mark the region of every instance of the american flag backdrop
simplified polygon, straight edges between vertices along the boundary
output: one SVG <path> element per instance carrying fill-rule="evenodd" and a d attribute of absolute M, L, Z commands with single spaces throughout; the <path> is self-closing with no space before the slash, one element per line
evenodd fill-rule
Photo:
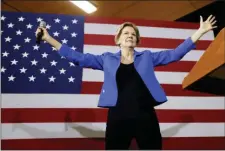
<path fill-rule="evenodd" d="M 106 51 L 116 52 L 120 49 L 114 44 L 114 36 L 119 25 L 127 20 L 133 22 L 139 27 L 141 36 L 141 43 L 137 50 L 140 51 L 147 49 L 154 51 L 173 49 L 196 31 L 200 24 L 175 22 L 143 20 L 123 19 L 116 19 L 89 17 L 68 15 L 23 13 L 13 12 L 2 12 L 1 17 L 1 90 L 2 94 L 1 111 L 2 137 L 1 142 L 3 150 L 10 149 L 86 149 L 104 149 L 104 140 L 105 124 L 107 116 L 107 109 L 98 108 L 97 106 L 99 95 L 104 77 L 103 72 L 101 71 L 78 67 L 73 63 L 59 56 L 57 52 L 48 44 L 44 42 L 39 45 L 36 42 L 35 32 L 41 20 L 46 21 L 49 33 L 60 42 L 68 45 L 75 51 L 79 51 L 83 53 L 101 54 Z M 224 97 L 205 93 L 183 90 L 181 85 L 184 78 L 203 54 L 214 38 L 212 31 L 202 37 L 197 44 L 197 49 L 191 51 L 183 57 L 181 61 L 169 64 L 169 65 L 156 67 L 155 71 L 157 78 L 167 94 L 169 101 L 161 105 L 156 107 L 157 113 L 160 123 L 160 127 L 163 137 L 163 149 L 225 149 L 225 137 L 224 122 L 225 108 Z M 136 144 L 134 140 L 131 145 L 131 148 L 136 148 Z"/>

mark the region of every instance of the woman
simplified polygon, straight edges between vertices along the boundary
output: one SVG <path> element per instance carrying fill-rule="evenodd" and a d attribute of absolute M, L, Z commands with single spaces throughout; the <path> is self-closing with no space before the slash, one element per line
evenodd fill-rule
<path fill-rule="evenodd" d="M 120 50 L 115 53 L 106 52 L 100 55 L 84 54 L 72 50 L 66 45 L 60 43 L 49 35 L 47 31 L 43 27 L 44 34 L 41 40 L 44 40 L 54 47 L 55 47 L 59 54 L 74 62 L 81 67 L 86 67 L 98 70 L 102 70 L 104 73 L 104 81 L 100 95 L 98 107 L 102 107 L 109 108 L 105 137 L 105 149 L 128 149 L 132 138 L 135 138 L 140 149 L 162 149 L 162 138 L 158 121 L 154 108 L 154 106 L 158 105 L 167 101 L 166 96 L 155 76 L 154 71 L 154 66 L 163 65 L 180 60 L 186 53 L 195 48 L 196 41 L 207 32 L 216 27 L 217 26 L 213 26 L 216 22 L 214 17 L 211 14 L 204 23 L 200 15 L 200 27 L 192 36 L 188 38 L 175 49 L 157 52 L 152 52 L 148 50 L 137 52 L 134 48 L 140 43 L 140 35 L 138 29 L 134 24 L 127 22 L 121 25 L 115 37 L 115 41 Z M 40 29 L 39 27 L 36 32 L 36 36 Z"/>

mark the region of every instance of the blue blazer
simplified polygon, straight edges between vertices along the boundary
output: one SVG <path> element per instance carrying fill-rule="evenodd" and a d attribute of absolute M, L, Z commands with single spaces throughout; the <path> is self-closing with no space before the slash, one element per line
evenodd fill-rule
<path fill-rule="evenodd" d="M 116 53 L 106 52 L 100 55 L 96 55 L 88 53 L 84 54 L 73 50 L 67 46 L 68 45 L 63 44 L 58 52 L 62 56 L 63 56 L 72 61 L 81 67 L 90 68 L 97 70 L 102 70 L 104 73 L 104 83 L 103 83 L 99 99 L 98 107 L 102 107 L 115 106 L 117 102 L 117 96 L 118 94 L 116 80 L 116 73 L 118 68 L 120 64 L 121 50 Z M 196 47 L 195 43 L 193 43 L 190 37 L 183 41 L 180 45 L 174 49 L 160 51 L 156 52 L 152 52 L 149 50 L 145 50 L 141 52 L 134 50 L 134 66 L 146 85 L 149 91 L 152 95 L 155 100 L 159 105 L 167 101 L 166 95 L 163 89 L 159 83 L 155 75 L 154 70 L 154 66 L 165 65 L 172 62 L 179 61 L 188 52 Z"/>

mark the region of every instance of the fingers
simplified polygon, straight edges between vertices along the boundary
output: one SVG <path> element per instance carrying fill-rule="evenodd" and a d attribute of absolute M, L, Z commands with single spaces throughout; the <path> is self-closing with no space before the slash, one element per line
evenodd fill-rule
<path fill-rule="evenodd" d="M 218 28 L 216 27 L 218 26 L 213 26 L 217 21 L 216 19 L 215 21 L 215 16 L 211 16 L 210 20 L 209 21 L 210 25 L 211 23 L 212 29 Z"/>
<path fill-rule="evenodd" d="M 36 38 L 37 36 L 37 35 L 40 31 L 40 29 L 38 28 L 35 33 Z"/>
<path fill-rule="evenodd" d="M 38 28 L 36 31 L 36 33 L 40 32 L 41 30 Z"/>
<path fill-rule="evenodd" d="M 45 31 L 46 29 L 42 27 L 39 27 L 37 28 L 41 29 Z"/>
<path fill-rule="evenodd" d="M 213 25 L 217 22 L 215 19 L 215 21 L 210 24 Z"/>
<path fill-rule="evenodd" d="M 200 22 L 203 22 L 203 19 L 201 15 L 200 18 Z"/>
<path fill-rule="evenodd" d="M 37 38 L 37 34 L 42 31 L 40 30 L 42 29 L 38 28 L 37 29 L 35 33 L 35 34 Z"/>
<path fill-rule="evenodd" d="M 214 15 L 210 15 L 207 19 L 206 21 L 210 21 L 210 20 L 213 16 Z"/>
<path fill-rule="evenodd" d="M 207 18 L 207 20 L 206 21 L 211 23 L 215 20 L 215 16 L 211 15 Z"/>
<path fill-rule="evenodd" d="M 218 21 L 216 19 L 215 21 L 215 16 L 211 15 L 210 15 L 205 22 L 207 22 L 211 24 L 212 28 L 213 29 L 218 27 L 216 26 L 212 26 L 216 24 L 215 23 Z"/>
<path fill-rule="evenodd" d="M 41 30 L 46 31 L 46 29 L 42 27 L 38 27 L 36 31 L 36 32 L 40 32 Z"/>
<path fill-rule="evenodd" d="M 211 23 L 215 20 L 215 16 L 214 16 L 208 21 Z"/>
<path fill-rule="evenodd" d="M 37 38 L 37 34 L 40 32 L 41 32 L 42 29 L 44 33 L 47 33 L 47 30 L 46 29 L 42 27 L 38 27 L 35 33 L 35 34 Z"/>

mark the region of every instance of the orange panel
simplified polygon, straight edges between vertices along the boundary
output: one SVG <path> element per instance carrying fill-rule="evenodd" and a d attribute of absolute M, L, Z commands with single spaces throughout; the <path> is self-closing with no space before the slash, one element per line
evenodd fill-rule
<path fill-rule="evenodd" d="M 209 46 L 205 52 L 189 73 L 185 78 L 182 84 L 183 89 L 189 88 L 187 89 L 195 89 L 195 84 L 201 82 L 201 84 L 198 84 L 198 90 L 202 91 L 206 89 L 210 89 L 210 93 L 215 93 L 215 94 L 219 93 L 215 91 L 220 91 L 222 92 L 220 93 L 225 94 L 224 83 L 225 85 L 225 36 L 224 38 L 225 32 L 225 28 L 223 28 Z M 221 89 L 223 89 L 223 93 Z"/>

